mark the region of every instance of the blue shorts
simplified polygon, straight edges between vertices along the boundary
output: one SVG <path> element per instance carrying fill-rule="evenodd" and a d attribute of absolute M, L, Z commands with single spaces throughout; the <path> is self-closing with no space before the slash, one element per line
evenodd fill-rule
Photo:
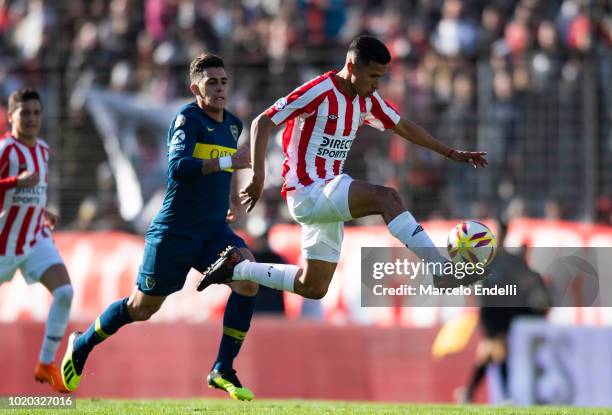
<path fill-rule="evenodd" d="M 229 245 L 241 248 L 247 248 L 246 243 L 226 224 L 213 232 L 203 241 L 196 241 L 187 237 L 172 235 L 164 235 L 160 237 L 146 237 L 143 258 L 139 271 L 136 284 L 139 290 L 147 295 L 160 296 L 166 296 L 182 289 L 185 283 L 188 272 L 193 267 L 201 273 L 218 258 L 218 254 Z"/>

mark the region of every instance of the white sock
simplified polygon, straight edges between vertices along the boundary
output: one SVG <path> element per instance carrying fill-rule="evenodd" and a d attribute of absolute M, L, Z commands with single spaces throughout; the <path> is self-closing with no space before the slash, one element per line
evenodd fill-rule
<path fill-rule="evenodd" d="M 300 268 L 294 265 L 282 264 L 259 263 L 246 260 L 237 265 L 234 269 L 233 280 L 248 280 L 256 282 L 261 285 L 279 290 L 294 292 L 294 286 L 295 278 Z"/>
<path fill-rule="evenodd" d="M 67 284 L 57 288 L 53 292 L 53 301 L 50 308 L 47 320 L 45 333 L 39 357 L 39 361 L 44 364 L 48 364 L 54 361 L 56 352 L 59 346 L 66 329 L 69 317 L 73 293 L 73 289 L 71 285 Z"/>
<path fill-rule="evenodd" d="M 418 224 L 413 216 L 410 212 L 405 211 L 393 219 L 387 226 L 391 234 L 398 239 L 420 258 L 430 263 L 438 264 L 437 263 L 443 264 L 449 260 L 441 255 L 428 235 L 424 230 L 420 224 Z"/>

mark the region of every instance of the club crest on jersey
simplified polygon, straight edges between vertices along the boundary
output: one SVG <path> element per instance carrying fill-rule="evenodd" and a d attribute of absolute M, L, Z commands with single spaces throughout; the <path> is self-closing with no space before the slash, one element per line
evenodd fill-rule
<path fill-rule="evenodd" d="M 238 139 L 238 127 L 235 125 L 231 125 L 230 127 L 230 131 L 235 141 L 239 140 Z"/>
<path fill-rule="evenodd" d="M 149 290 L 154 288 L 156 284 L 156 281 L 152 278 L 148 276 L 145 279 L 145 285 L 148 290 L 149 288 Z"/>
<path fill-rule="evenodd" d="M 174 128 L 176 129 L 179 128 L 184 125 L 186 121 L 186 117 L 184 115 L 180 114 L 179 114 L 176 119 L 174 124 Z"/>
<path fill-rule="evenodd" d="M 279 111 L 286 107 L 287 103 L 287 99 L 285 98 L 279 98 L 274 104 L 274 108 Z"/>

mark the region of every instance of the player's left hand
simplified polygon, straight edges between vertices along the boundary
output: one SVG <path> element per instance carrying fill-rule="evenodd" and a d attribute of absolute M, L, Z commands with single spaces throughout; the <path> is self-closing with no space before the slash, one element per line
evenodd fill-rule
<path fill-rule="evenodd" d="M 252 211 L 263 192 L 264 181 L 253 176 L 250 183 L 246 187 L 240 191 L 241 203 L 244 207 L 245 205 L 247 213 Z"/>
<path fill-rule="evenodd" d="M 51 212 L 47 210 L 44 210 L 45 223 L 43 224 L 48 227 L 50 228 L 48 229 L 54 230 L 58 222 L 58 216 Z"/>
<path fill-rule="evenodd" d="M 454 161 L 458 162 L 462 162 L 469 163 L 475 168 L 481 167 L 485 167 L 489 164 L 485 157 L 487 153 L 485 152 L 476 152 L 456 150 L 452 150 L 448 158 Z"/>

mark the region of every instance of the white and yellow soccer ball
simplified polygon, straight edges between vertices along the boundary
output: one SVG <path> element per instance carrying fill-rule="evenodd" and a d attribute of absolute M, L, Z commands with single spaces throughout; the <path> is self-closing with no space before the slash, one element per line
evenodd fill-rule
<path fill-rule="evenodd" d="M 450 232 L 447 245 L 449 256 L 454 263 L 482 263 L 484 267 L 489 265 L 495 256 L 497 248 L 497 242 L 494 234 L 487 226 L 479 222 L 470 220 L 458 223 Z"/>

